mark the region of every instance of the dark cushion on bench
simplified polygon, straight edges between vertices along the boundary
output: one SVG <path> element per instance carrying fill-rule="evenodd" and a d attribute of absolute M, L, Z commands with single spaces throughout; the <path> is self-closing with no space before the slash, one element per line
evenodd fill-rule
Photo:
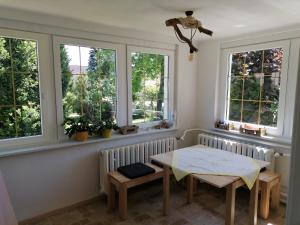
<path fill-rule="evenodd" d="M 159 167 L 163 168 L 163 164 L 160 163 L 154 160 L 151 160 L 151 164 L 153 164 Z"/>
<path fill-rule="evenodd" d="M 142 163 L 134 163 L 136 164 L 132 164 L 120 167 L 116 170 L 125 176 L 131 179 L 132 179 L 144 176 L 150 174 L 155 173 L 155 169 L 152 168 Z"/>

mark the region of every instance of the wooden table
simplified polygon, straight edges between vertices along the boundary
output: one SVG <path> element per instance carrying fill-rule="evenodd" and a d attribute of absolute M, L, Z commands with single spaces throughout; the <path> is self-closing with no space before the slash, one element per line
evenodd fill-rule
<path fill-rule="evenodd" d="M 193 180 L 197 179 L 219 188 L 225 187 L 227 189 L 226 194 L 226 212 L 225 225 L 234 225 L 235 203 L 235 199 L 236 189 L 246 184 L 244 182 L 240 177 L 230 176 L 210 175 L 192 174 L 187 176 L 187 202 L 191 204 L 193 197 Z M 163 165 L 164 172 L 163 179 L 163 214 L 166 215 L 168 214 L 170 207 L 170 178 L 172 163 L 173 156 L 173 152 L 168 152 L 166 153 L 152 156 L 151 159 Z M 249 217 L 249 225 L 256 225 L 257 223 L 258 192 L 259 183 L 258 178 L 251 190 L 250 198 Z M 263 168 L 269 165 L 269 162 L 257 160 L 256 161 L 261 168 Z M 233 154 L 235 153 L 228 152 L 228 154 Z M 179 149 L 175 151 L 180 151 Z M 201 149 L 198 150 L 201 151 Z"/>

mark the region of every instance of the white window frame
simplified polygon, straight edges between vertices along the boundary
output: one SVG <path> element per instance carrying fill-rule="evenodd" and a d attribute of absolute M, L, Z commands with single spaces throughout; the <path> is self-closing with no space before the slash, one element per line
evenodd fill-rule
<path fill-rule="evenodd" d="M 37 43 L 38 64 L 39 82 L 40 105 L 41 111 L 41 124 L 42 134 L 35 136 L 20 137 L 0 140 L 0 150 L 7 149 L 14 149 L 18 147 L 31 146 L 29 145 L 52 143 L 56 136 L 56 130 L 55 107 L 53 99 L 54 99 L 55 93 L 53 93 L 54 83 L 52 87 L 51 75 L 53 70 L 52 69 L 51 45 L 51 41 L 48 35 L 30 32 L 26 32 L 22 31 L 5 29 L 0 29 L 0 36 L 2 37 L 13 38 L 36 41 Z"/>
<path fill-rule="evenodd" d="M 60 55 L 60 44 L 71 45 L 76 45 L 84 47 L 90 47 L 115 50 L 116 52 L 116 86 L 117 94 L 116 92 L 117 102 L 117 111 L 116 118 L 119 125 L 125 125 L 127 122 L 127 117 L 121 112 L 126 112 L 126 96 L 126 87 L 121 84 L 126 84 L 126 75 L 125 71 L 126 65 L 126 50 L 125 45 L 105 42 L 71 38 L 67 37 L 55 36 L 54 35 L 53 40 L 54 67 L 55 73 L 56 99 L 57 117 L 57 128 L 58 140 L 65 140 L 69 138 L 64 134 L 64 130 L 61 125 L 63 122 L 63 115 L 62 92 L 61 72 Z"/>
<path fill-rule="evenodd" d="M 173 126 L 176 126 L 176 121 L 174 121 L 174 76 L 175 78 L 174 71 L 174 61 L 175 51 L 162 49 L 149 48 L 145 47 L 127 45 L 127 73 L 128 101 L 128 108 L 127 112 L 128 116 L 128 124 L 132 124 L 132 69 L 131 54 L 134 52 L 146 53 L 151 54 L 157 54 L 161 55 L 168 56 L 168 85 L 168 120 L 169 120 L 173 122 Z M 148 122 L 135 124 L 141 127 L 139 128 L 146 129 L 152 127 L 160 123 L 160 121 L 155 121 L 153 122 Z"/>
<path fill-rule="evenodd" d="M 265 127 L 268 135 L 275 136 L 282 136 L 284 128 L 284 116 L 286 99 L 288 72 L 290 45 L 290 41 L 276 41 L 278 42 L 273 42 L 258 44 L 222 49 L 221 56 L 221 64 L 220 71 L 218 103 L 218 113 L 217 118 L 227 122 L 233 123 L 235 127 L 238 127 L 243 123 L 234 121 L 230 121 L 226 118 L 227 114 L 228 94 L 228 90 L 230 87 L 230 80 L 229 76 L 231 64 L 230 59 L 230 55 L 235 53 L 251 51 L 268 49 L 275 48 L 282 48 L 284 52 L 283 63 L 282 61 L 281 79 L 280 90 L 278 114 L 277 123 L 277 127 L 273 127 L 260 125 L 256 125 L 259 127 Z"/>

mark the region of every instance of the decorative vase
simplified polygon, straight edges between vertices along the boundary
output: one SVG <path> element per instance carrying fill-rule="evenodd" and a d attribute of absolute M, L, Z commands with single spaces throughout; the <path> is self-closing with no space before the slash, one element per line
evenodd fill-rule
<path fill-rule="evenodd" d="M 83 131 L 79 132 L 76 132 L 75 136 L 75 140 L 80 141 L 87 141 L 88 137 L 88 131 Z"/>
<path fill-rule="evenodd" d="M 106 129 L 102 131 L 102 137 L 105 138 L 110 138 L 112 135 L 112 129 Z"/>

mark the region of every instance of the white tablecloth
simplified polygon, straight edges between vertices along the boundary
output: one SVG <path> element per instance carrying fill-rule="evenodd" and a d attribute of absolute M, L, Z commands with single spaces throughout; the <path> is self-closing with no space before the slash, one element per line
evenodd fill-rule
<path fill-rule="evenodd" d="M 172 169 L 176 179 L 179 180 L 189 174 L 202 174 L 215 175 L 236 176 L 240 177 L 246 184 L 249 189 L 251 189 L 260 172 L 260 168 L 258 164 L 252 158 L 236 154 L 222 150 L 211 148 L 201 145 L 194 146 L 175 151 L 174 152 L 172 164 Z"/>

